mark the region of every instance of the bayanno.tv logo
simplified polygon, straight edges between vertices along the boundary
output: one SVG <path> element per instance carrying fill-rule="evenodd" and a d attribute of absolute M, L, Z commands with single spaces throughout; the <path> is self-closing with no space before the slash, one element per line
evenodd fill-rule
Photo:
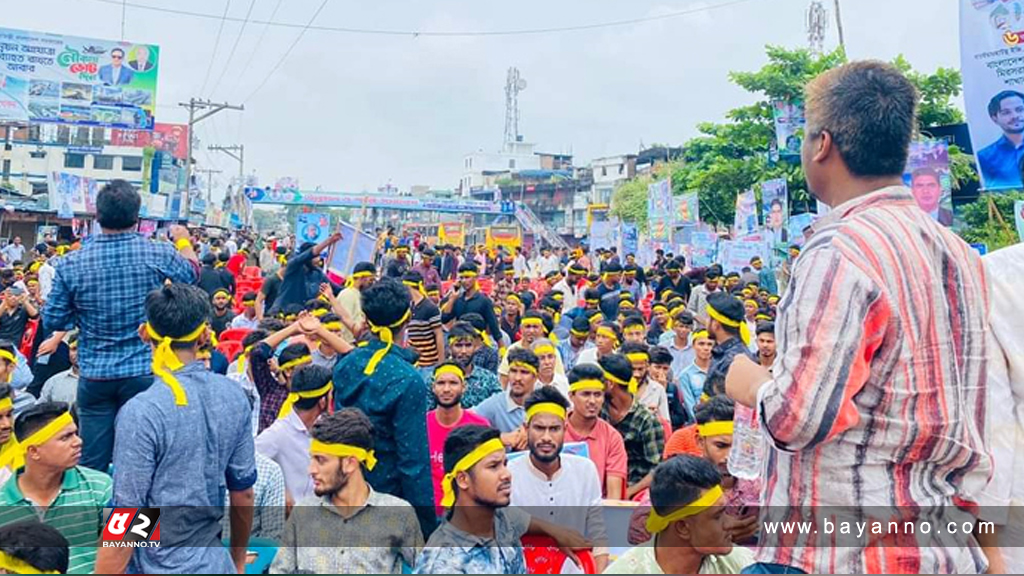
<path fill-rule="evenodd" d="M 159 508 L 114 508 L 111 512 L 104 528 L 101 540 L 103 547 L 136 548 L 159 547 L 160 543 Z"/>

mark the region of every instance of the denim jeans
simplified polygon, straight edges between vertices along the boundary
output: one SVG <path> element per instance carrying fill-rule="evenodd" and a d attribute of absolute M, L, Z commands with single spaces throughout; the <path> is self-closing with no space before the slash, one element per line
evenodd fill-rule
<path fill-rule="evenodd" d="M 106 473 L 111 463 L 114 440 L 115 419 L 120 408 L 135 395 L 149 388 L 153 381 L 153 375 L 109 380 L 94 380 L 80 377 L 76 401 L 78 416 L 79 434 L 83 441 L 81 465 Z"/>

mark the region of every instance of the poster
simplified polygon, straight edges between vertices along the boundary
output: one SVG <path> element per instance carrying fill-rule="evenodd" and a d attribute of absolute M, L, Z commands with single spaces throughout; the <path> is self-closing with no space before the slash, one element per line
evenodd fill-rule
<path fill-rule="evenodd" d="M 689 192 L 674 199 L 675 205 L 675 227 L 696 224 L 700 221 L 698 192 Z"/>
<path fill-rule="evenodd" d="M 673 225 L 673 218 L 671 184 L 669 178 L 648 184 L 648 221 L 652 240 L 665 241 L 670 241 Z"/>
<path fill-rule="evenodd" d="M 335 244 L 328 260 L 328 272 L 338 277 L 346 277 L 350 275 L 355 265 L 361 262 L 373 262 L 376 242 L 375 238 L 358 230 L 353 226 L 345 222 L 339 222 L 339 230 L 342 234 L 342 239 Z"/>
<path fill-rule="evenodd" d="M 1024 200 L 1017 200 L 1014 205 L 1015 222 L 1018 235 L 1020 241 L 1024 243 Z"/>
<path fill-rule="evenodd" d="M 157 222 L 153 220 L 142 219 L 139 220 L 138 229 L 139 234 L 140 234 L 147 238 L 152 238 L 157 229 Z"/>
<path fill-rule="evenodd" d="M 450 244 L 457 247 L 465 247 L 465 228 L 462 222 L 445 222 L 438 225 L 438 242 L 444 244 Z"/>
<path fill-rule="evenodd" d="M 754 191 L 752 190 L 737 195 L 735 215 L 734 228 L 735 235 L 739 236 L 749 234 L 754 232 L 758 229 L 757 203 Z"/>
<path fill-rule="evenodd" d="M 776 136 L 776 145 L 780 159 L 799 159 L 805 122 L 803 104 L 802 102 L 792 102 L 774 101 L 772 105 Z"/>
<path fill-rule="evenodd" d="M 719 241 L 719 260 L 723 267 L 724 272 L 741 272 L 744 267 L 749 267 L 751 259 L 756 256 L 766 259 L 766 245 L 763 241 L 743 239 L 745 240 L 723 241 Z"/>
<path fill-rule="evenodd" d="M 986 190 L 1002 190 L 1021 187 L 1022 183 L 1015 149 L 1019 147 L 1024 133 L 1024 0 L 960 0 L 960 45 L 965 107 L 971 136 L 982 180 L 982 188 Z"/>
<path fill-rule="evenodd" d="M 815 222 L 818 216 L 812 213 L 804 213 L 791 216 L 788 222 L 788 233 L 790 240 L 790 244 L 795 244 L 802 247 L 806 242 L 808 238 L 804 231 Z"/>
<path fill-rule="evenodd" d="M 154 45 L 110 41 L 4 28 L 0 28 L 0 120 L 23 122 L 51 122 L 142 129 L 151 129 L 153 125 L 158 76 L 159 48 Z"/>
<path fill-rule="evenodd" d="M 169 154 L 178 159 L 183 159 L 187 157 L 188 137 L 188 124 L 175 124 L 155 123 L 152 130 L 135 130 L 115 129 L 111 130 L 111 145 L 138 148 L 145 148 L 150 147 Z"/>
<path fill-rule="evenodd" d="M 59 228 L 58 225 L 41 224 L 37 226 L 36 233 L 35 245 L 43 243 L 47 241 L 56 241 Z"/>
<path fill-rule="evenodd" d="M 297 217 L 295 236 L 299 245 L 307 242 L 311 242 L 317 244 L 326 240 L 331 235 L 330 226 L 330 219 L 329 215 L 317 213 L 300 213 Z"/>
<path fill-rule="evenodd" d="M 617 219 L 612 219 L 605 221 L 596 221 L 591 224 L 590 231 L 589 247 L 593 251 L 599 248 L 609 249 L 614 246 L 618 249 L 619 243 L 619 225 Z"/>
<path fill-rule="evenodd" d="M 905 183 L 911 190 L 919 206 L 941 224 L 948 227 L 953 225 L 952 194 L 952 178 L 950 172 L 947 142 L 935 140 L 933 141 L 916 141 L 911 143 L 909 157 L 903 178 Z"/>
<path fill-rule="evenodd" d="M 93 179 L 72 174 L 54 171 L 50 173 L 48 179 L 48 191 L 50 208 L 56 210 L 59 218 L 73 218 L 76 212 L 90 214 L 95 213 L 95 201 L 99 187 L 98 183 Z"/>
<path fill-rule="evenodd" d="M 621 241 L 621 246 L 620 251 L 622 255 L 637 254 L 639 242 L 638 237 L 638 230 L 635 224 L 622 223 L 620 235 Z"/>
<path fill-rule="evenodd" d="M 704 267 L 709 266 L 716 261 L 718 249 L 718 235 L 712 231 L 695 231 L 691 234 L 689 246 L 689 256 L 688 261 L 692 267 Z"/>
<path fill-rule="evenodd" d="M 761 184 L 762 196 L 762 209 L 764 216 L 764 223 L 767 235 L 773 243 L 778 244 L 787 243 L 789 234 L 787 229 L 788 215 L 788 196 L 787 181 L 783 178 L 766 181 Z"/>

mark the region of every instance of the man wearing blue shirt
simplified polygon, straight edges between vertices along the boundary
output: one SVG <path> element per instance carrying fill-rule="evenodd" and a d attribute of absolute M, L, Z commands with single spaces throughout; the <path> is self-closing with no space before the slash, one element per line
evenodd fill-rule
<path fill-rule="evenodd" d="M 114 453 L 114 507 L 159 507 L 160 548 L 99 548 L 95 573 L 103 574 L 211 573 L 244 573 L 253 514 L 254 490 L 257 475 L 249 403 L 240 387 L 224 377 L 209 372 L 197 357 L 199 349 L 209 338 L 209 303 L 204 291 L 194 286 L 171 284 L 150 293 L 145 302 L 146 323 L 140 330 L 144 340 L 153 347 L 156 383 L 127 402 L 118 416 Z M 230 553 L 220 541 L 225 488 L 229 494 L 231 526 Z"/>
<path fill-rule="evenodd" d="M 985 189 L 1021 188 L 1022 184 L 1020 165 L 1024 140 L 1024 94 L 1016 91 L 1008 90 L 996 94 L 989 103 L 988 110 L 991 120 L 1003 130 L 1003 135 L 993 143 L 978 151 L 977 158 L 982 173 Z"/>

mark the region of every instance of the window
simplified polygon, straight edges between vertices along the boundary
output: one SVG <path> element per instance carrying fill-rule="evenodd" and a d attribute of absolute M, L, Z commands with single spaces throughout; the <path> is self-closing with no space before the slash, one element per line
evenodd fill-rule
<path fill-rule="evenodd" d="M 85 155 L 79 154 L 67 153 L 64 157 L 64 168 L 84 168 L 85 164 Z"/>
<path fill-rule="evenodd" d="M 122 171 L 131 171 L 138 172 L 142 170 L 142 158 L 135 156 L 123 156 L 122 159 Z"/>
<path fill-rule="evenodd" d="M 75 131 L 72 142 L 73 145 L 80 146 L 89 146 L 91 143 L 91 132 L 89 127 L 78 127 Z"/>
<path fill-rule="evenodd" d="M 509 159 L 509 169 L 514 169 L 516 168 L 516 164 L 515 159 Z"/>
<path fill-rule="evenodd" d="M 618 168 L 618 172 L 621 176 L 623 174 L 624 170 L 624 165 L 622 164 L 620 164 Z"/>
<path fill-rule="evenodd" d="M 602 165 L 601 171 L 601 175 L 603 176 L 607 176 L 607 167 L 603 166 Z"/>
<path fill-rule="evenodd" d="M 114 162 L 114 157 L 109 155 L 93 155 L 93 165 L 94 169 L 99 170 L 112 170 Z"/>

